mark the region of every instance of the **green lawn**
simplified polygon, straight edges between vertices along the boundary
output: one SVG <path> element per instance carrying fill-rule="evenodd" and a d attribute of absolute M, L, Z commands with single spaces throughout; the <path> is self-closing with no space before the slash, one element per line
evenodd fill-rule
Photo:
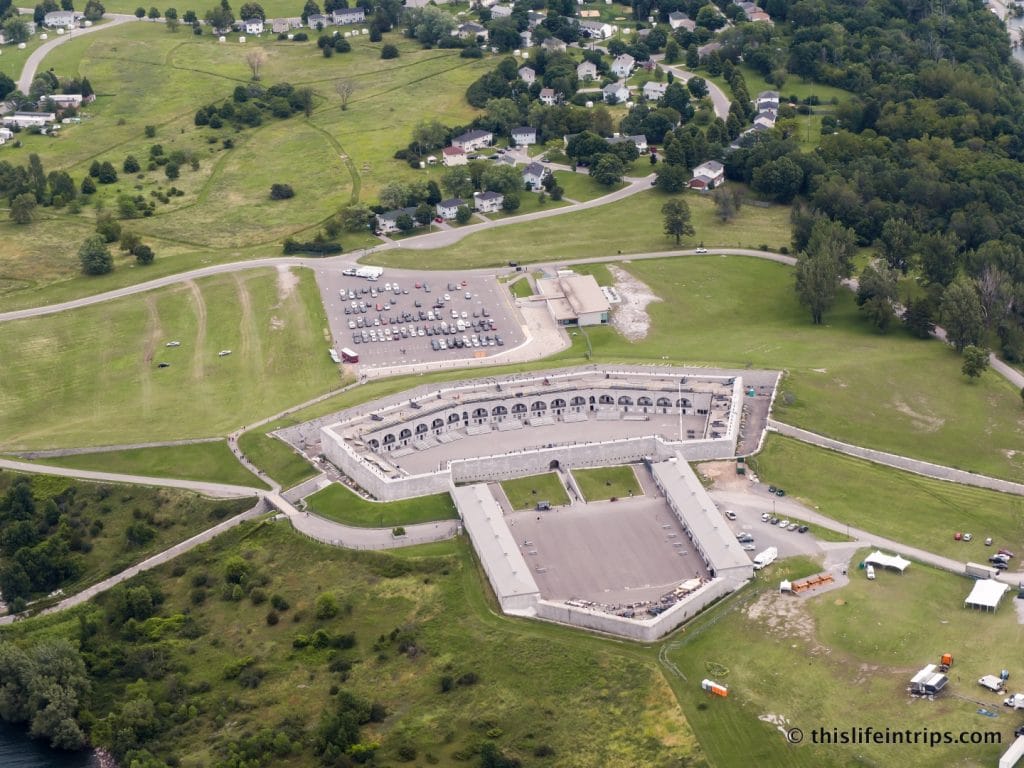
<path fill-rule="evenodd" d="M 867 462 L 772 434 L 764 450 L 752 461 L 762 482 L 785 487 L 787 492 L 831 518 L 901 542 L 962 561 L 984 561 L 990 552 L 982 542 L 987 537 L 994 538 L 995 548 L 1006 547 L 1015 552 L 1024 551 L 1024 498 L 930 479 Z M 953 541 L 954 531 L 973 532 L 973 542 Z"/>
<path fill-rule="evenodd" d="M 364 263 L 407 268 L 423 268 L 426 254 L 430 254 L 430 267 L 440 269 L 501 266 L 511 259 L 524 263 L 630 253 L 653 252 L 677 249 L 675 241 L 662 233 L 661 206 L 671 197 L 653 190 L 639 193 L 614 204 L 472 234 L 452 246 L 434 252 L 395 250 L 378 252 L 364 259 Z M 712 200 L 695 194 L 685 194 L 684 198 L 690 206 L 696 236 L 682 240 L 680 248 L 691 248 L 702 242 L 709 247 L 736 247 L 757 248 L 764 245 L 776 250 L 790 241 L 789 209 L 780 205 L 764 208 L 746 205 L 732 222 L 722 225 L 715 216 Z"/>
<path fill-rule="evenodd" d="M 558 185 L 563 188 L 565 198 L 581 202 L 601 197 L 623 186 L 623 184 L 609 187 L 599 184 L 591 178 L 588 174 L 569 171 L 555 171 L 554 176 Z"/>
<path fill-rule="evenodd" d="M 823 104 L 828 104 L 834 100 L 843 101 L 851 96 L 850 92 L 836 87 L 804 80 L 796 76 L 790 76 L 786 79 L 781 87 L 766 82 L 760 74 L 747 65 L 740 64 L 738 68 L 743 74 L 747 89 L 752 98 L 756 98 L 761 91 L 778 91 L 782 99 L 787 100 L 794 96 L 798 101 L 814 96 Z M 702 78 L 713 81 L 720 86 L 727 95 L 731 95 L 731 90 L 727 82 L 721 77 L 713 77 L 704 72 L 698 72 Z"/>
<path fill-rule="evenodd" d="M 517 298 L 526 298 L 534 295 L 534 291 L 530 284 L 529 280 L 524 277 L 510 284 L 509 288 L 513 296 Z"/>
<path fill-rule="evenodd" d="M 267 434 L 262 430 L 254 430 L 244 433 L 239 439 L 239 447 L 246 458 L 285 488 L 290 488 L 318 474 L 318 470 L 287 444 Z"/>
<path fill-rule="evenodd" d="M 539 194 L 525 191 L 519 193 L 520 199 L 520 205 L 518 209 L 512 212 L 501 211 L 496 213 L 484 214 L 487 219 L 494 220 L 513 217 L 544 210 L 562 207 L 569 205 L 567 201 L 553 201 L 550 197 L 546 195 L 544 203 L 540 203 Z"/>
<path fill-rule="evenodd" d="M 643 492 L 632 466 L 607 467 L 588 469 L 572 469 L 572 475 L 586 501 L 599 501 L 614 498 L 625 498 L 636 495 L 641 496 Z"/>
<path fill-rule="evenodd" d="M 39 463 L 63 467 L 156 477 L 170 477 L 264 488 L 265 484 L 237 461 L 226 442 L 210 443 L 91 453 L 43 459 Z"/>
<path fill-rule="evenodd" d="M 513 509 L 533 509 L 539 501 L 548 501 L 552 507 L 570 504 L 566 490 L 555 472 L 503 481 L 501 485 Z"/>
<path fill-rule="evenodd" d="M 446 493 L 395 502 L 377 502 L 364 499 L 340 484 L 333 483 L 307 498 L 308 509 L 317 515 L 349 525 L 364 527 L 389 527 L 431 522 L 457 518 L 457 513 L 450 495 Z"/>
<path fill-rule="evenodd" d="M 326 320 L 313 275 L 307 270 L 276 271 L 267 269 L 242 272 L 195 281 L 104 304 L 45 317 L 5 324 L 0 339 L 0 388 L 0 445 L 6 450 L 119 444 L 220 435 L 338 385 L 338 371 L 325 354 Z M 165 347 L 169 341 L 181 341 L 180 348 Z M 219 350 L 232 350 L 231 356 L 219 357 Z M 159 362 L 168 362 L 171 367 L 158 369 Z"/>

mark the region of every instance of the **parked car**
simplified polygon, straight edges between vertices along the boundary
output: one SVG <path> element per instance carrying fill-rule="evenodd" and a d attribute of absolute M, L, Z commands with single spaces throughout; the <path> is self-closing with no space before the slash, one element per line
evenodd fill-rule
<path fill-rule="evenodd" d="M 771 515 L 766 512 L 761 514 L 761 521 L 763 522 L 767 522 L 771 519 Z"/>
<path fill-rule="evenodd" d="M 725 514 L 726 514 L 727 519 L 732 520 L 736 520 L 736 516 L 737 517 L 735 512 L 731 510 L 727 510 Z"/>
<path fill-rule="evenodd" d="M 787 529 L 792 532 L 798 530 L 799 526 L 797 523 L 791 523 L 788 527 Z"/>
<path fill-rule="evenodd" d="M 698 254 L 706 254 L 708 253 L 708 249 L 703 247 L 698 247 L 695 252 Z"/>
<path fill-rule="evenodd" d="M 963 538 L 963 534 L 960 532 L 955 532 L 954 535 L 954 539 L 955 541 L 959 541 Z"/>
<path fill-rule="evenodd" d="M 781 497 L 785 496 L 785 490 L 781 488 L 777 488 L 775 491 L 775 495 L 779 497 Z"/>
<path fill-rule="evenodd" d="M 965 542 L 969 542 L 973 540 L 973 537 L 971 533 L 964 533 L 963 536 L 963 541 Z"/>
<path fill-rule="evenodd" d="M 1005 570 L 1009 567 L 1008 563 L 1002 562 L 992 563 L 992 567 L 998 570 Z"/>
<path fill-rule="evenodd" d="M 790 521 L 787 519 L 783 519 L 785 520 L 781 520 L 778 524 L 780 528 L 781 529 L 786 528 L 790 525 Z"/>
<path fill-rule="evenodd" d="M 1005 555 L 1010 558 L 1012 558 L 1016 555 L 1010 551 L 1006 549 L 999 549 L 997 554 Z"/>

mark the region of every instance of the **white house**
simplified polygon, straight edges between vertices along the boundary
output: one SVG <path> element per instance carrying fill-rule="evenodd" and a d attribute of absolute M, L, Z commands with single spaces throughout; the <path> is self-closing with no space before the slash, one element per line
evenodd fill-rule
<path fill-rule="evenodd" d="M 539 99 L 544 105 L 553 106 L 558 103 L 558 94 L 551 88 L 542 88 L 539 94 Z"/>
<path fill-rule="evenodd" d="M 53 11 L 44 15 L 43 25 L 49 28 L 68 28 L 76 25 L 79 20 L 83 18 L 83 14 L 72 11 L 65 11 Z"/>
<path fill-rule="evenodd" d="M 624 103 L 629 100 L 630 92 L 624 81 L 620 80 L 606 86 L 602 89 L 604 101 L 611 103 Z"/>
<path fill-rule="evenodd" d="M 307 26 L 311 29 L 317 30 L 325 28 L 333 24 L 333 18 L 322 14 L 309 14 L 307 17 Z"/>
<path fill-rule="evenodd" d="M 684 28 L 692 32 L 695 28 L 695 22 L 688 17 L 685 13 L 679 12 L 671 12 L 668 17 L 670 26 L 673 30 L 681 28 Z"/>
<path fill-rule="evenodd" d="M 5 116 L 1 119 L 4 125 L 13 126 L 17 126 L 21 128 L 42 127 L 55 121 L 56 117 L 55 113 L 49 112 L 15 112 L 14 114 Z"/>
<path fill-rule="evenodd" d="M 442 151 L 442 164 L 447 167 L 459 165 L 466 165 L 468 161 L 465 152 L 461 147 L 445 147 Z"/>
<path fill-rule="evenodd" d="M 460 148 L 466 152 L 470 152 L 474 150 L 489 146 L 493 143 L 494 137 L 492 131 L 476 130 L 470 130 L 452 140 L 452 146 Z"/>
<path fill-rule="evenodd" d="M 690 188 L 702 191 L 707 191 L 718 187 L 725 181 L 724 170 L 724 166 L 719 162 L 713 160 L 709 160 L 693 169 L 693 177 L 688 185 Z"/>
<path fill-rule="evenodd" d="M 333 20 L 335 25 L 346 25 L 359 24 L 365 22 L 365 10 L 360 7 L 337 9 L 332 12 Z"/>
<path fill-rule="evenodd" d="M 609 145 L 624 143 L 628 142 L 633 143 L 641 154 L 647 153 L 649 147 L 645 135 L 621 135 L 617 134 L 611 137 L 606 140 Z"/>
<path fill-rule="evenodd" d="M 464 201 L 458 198 L 454 198 L 438 202 L 436 206 L 437 215 L 446 220 L 451 220 L 456 217 L 458 209 L 466 204 Z"/>
<path fill-rule="evenodd" d="M 631 74 L 635 66 L 635 59 L 630 55 L 625 53 L 615 58 L 611 66 L 611 70 L 618 78 L 626 78 Z"/>
<path fill-rule="evenodd" d="M 755 105 L 758 112 L 762 112 L 768 110 L 777 110 L 780 103 L 780 96 L 778 92 L 774 91 L 765 91 L 760 93 L 755 100 Z"/>
<path fill-rule="evenodd" d="M 474 207 L 481 213 L 491 213 L 500 211 L 504 200 L 504 195 L 500 193 L 492 191 L 474 193 Z"/>
<path fill-rule="evenodd" d="M 593 62 L 585 61 L 577 66 L 577 76 L 579 81 L 589 81 L 596 80 L 598 76 L 597 66 Z"/>
<path fill-rule="evenodd" d="M 507 18 L 512 15 L 513 9 L 511 6 L 497 4 L 491 8 L 492 18 L 496 19 L 499 18 Z"/>
<path fill-rule="evenodd" d="M 549 53 L 564 53 L 567 49 L 567 44 L 560 39 L 548 37 L 541 43 L 541 47 Z"/>
<path fill-rule="evenodd" d="M 460 25 L 453 30 L 451 34 L 462 39 L 474 40 L 481 37 L 485 42 L 488 38 L 488 32 L 486 28 L 479 24 L 472 22 L 468 22 Z"/>
<path fill-rule="evenodd" d="M 544 178 L 548 171 L 541 163 L 533 162 L 524 167 L 522 174 L 524 185 L 528 185 L 535 190 L 541 186 Z"/>
<path fill-rule="evenodd" d="M 611 37 L 614 33 L 614 28 L 610 24 L 598 21 L 580 21 L 579 26 L 581 32 L 589 33 L 589 38 L 597 40 L 603 40 Z"/>
<path fill-rule="evenodd" d="M 775 127 L 776 120 L 773 113 L 768 112 L 764 112 L 757 115 L 753 122 L 754 129 L 764 130 L 768 130 Z"/>
<path fill-rule="evenodd" d="M 265 25 L 263 20 L 258 18 L 254 18 L 252 19 L 247 19 L 242 22 L 242 26 L 246 34 L 251 35 L 258 35 L 263 33 Z"/>
<path fill-rule="evenodd" d="M 523 66 L 518 71 L 518 75 L 521 80 L 528 85 L 532 85 L 536 79 L 536 71 L 527 66 Z"/>
<path fill-rule="evenodd" d="M 416 227 L 415 217 L 416 207 L 405 208 L 392 210 L 376 216 L 377 228 L 377 232 L 381 234 L 388 234 L 400 231 L 397 223 L 398 219 L 404 215 L 408 215 L 413 221 Z"/>
<path fill-rule="evenodd" d="M 512 128 L 510 134 L 513 143 L 518 146 L 527 146 L 537 144 L 537 132 L 535 128 L 527 126 Z"/>
<path fill-rule="evenodd" d="M 304 26 L 300 17 L 286 17 L 284 18 L 276 18 L 271 21 L 271 28 L 274 33 L 279 34 L 286 33 L 293 29 L 298 29 Z"/>
<path fill-rule="evenodd" d="M 55 106 L 60 108 L 75 107 L 80 107 L 84 101 L 84 97 L 80 94 L 50 94 L 40 98 L 40 103 L 47 100 Z"/>
<path fill-rule="evenodd" d="M 532 30 L 541 24 L 546 19 L 546 15 L 535 11 L 530 11 L 527 13 L 528 29 Z"/>
<path fill-rule="evenodd" d="M 650 101 L 657 101 L 664 97 L 668 84 L 666 83 L 660 83 L 653 81 L 649 81 L 643 85 L 643 94 L 646 99 Z"/>

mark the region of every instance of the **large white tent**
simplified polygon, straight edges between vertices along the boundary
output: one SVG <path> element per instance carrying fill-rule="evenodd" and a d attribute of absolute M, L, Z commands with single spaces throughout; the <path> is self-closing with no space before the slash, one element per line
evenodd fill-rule
<path fill-rule="evenodd" d="M 878 550 L 868 556 L 864 561 L 868 564 L 898 570 L 901 574 L 911 563 L 912 562 L 897 555 L 887 555 Z"/>
<path fill-rule="evenodd" d="M 965 607 L 980 608 L 994 611 L 1005 593 L 1011 587 L 994 579 L 977 580 L 971 592 L 964 602 Z"/>

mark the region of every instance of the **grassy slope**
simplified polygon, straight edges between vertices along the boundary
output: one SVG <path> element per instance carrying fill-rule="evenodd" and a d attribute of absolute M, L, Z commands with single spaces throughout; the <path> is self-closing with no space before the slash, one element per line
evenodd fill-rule
<path fill-rule="evenodd" d="M 547 501 L 553 506 L 565 505 L 569 503 L 569 498 L 561 481 L 555 473 L 551 472 L 545 474 L 504 481 L 500 484 L 511 504 L 513 509 L 527 509 L 534 508 L 539 501 Z"/>
<path fill-rule="evenodd" d="M 447 493 L 394 502 L 381 503 L 366 500 L 341 485 L 333 483 L 307 498 L 308 509 L 318 515 L 350 525 L 365 527 L 389 527 L 457 518 L 456 507 Z"/>
<path fill-rule="evenodd" d="M 993 537 L 996 549 L 1006 547 L 1015 552 L 1024 552 L 1024 500 L 1017 497 L 929 479 L 873 464 L 773 435 L 754 463 L 763 482 L 784 486 L 788 493 L 819 509 L 822 514 L 895 540 L 963 561 L 984 561 L 991 551 L 982 544 L 985 537 Z M 954 531 L 968 531 L 974 533 L 975 540 L 969 543 L 953 541 Z"/>
<path fill-rule="evenodd" d="M 37 319 L 6 324 L 0 339 L 0 359 L 14 361 L 0 369 L 0 437 L 6 449 L 142 442 L 158 437 L 169 439 L 216 435 L 325 390 L 338 380 L 337 369 L 323 353 L 326 322 L 312 274 L 296 269 L 297 286 L 282 299 L 278 273 L 267 269 L 215 277 L 97 306 Z M 170 340 L 181 340 L 182 347 L 169 349 L 163 345 Z M 234 350 L 231 356 L 217 357 L 221 349 Z M 156 369 L 159 361 L 171 362 L 170 368 Z"/>
<path fill-rule="evenodd" d="M 264 483 L 251 473 L 237 461 L 225 442 L 209 443 L 81 454 L 44 459 L 38 462 L 55 466 L 156 477 L 171 477 L 265 488 Z"/>
<path fill-rule="evenodd" d="M 620 466 L 589 469 L 572 469 L 572 474 L 584 497 L 588 501 L 594 501 L 605 500 L 613 497 L 620 498 L 642 494 L 642 490 L 632 466 Z"/>
<path fill-rule="evenodd" d="M 244 433 L 239 439 L 239 448 L 247 458 L 285 488 L 289 488 L 316 475 L 317 470 L 289 446 L 258 430 Z"/>

